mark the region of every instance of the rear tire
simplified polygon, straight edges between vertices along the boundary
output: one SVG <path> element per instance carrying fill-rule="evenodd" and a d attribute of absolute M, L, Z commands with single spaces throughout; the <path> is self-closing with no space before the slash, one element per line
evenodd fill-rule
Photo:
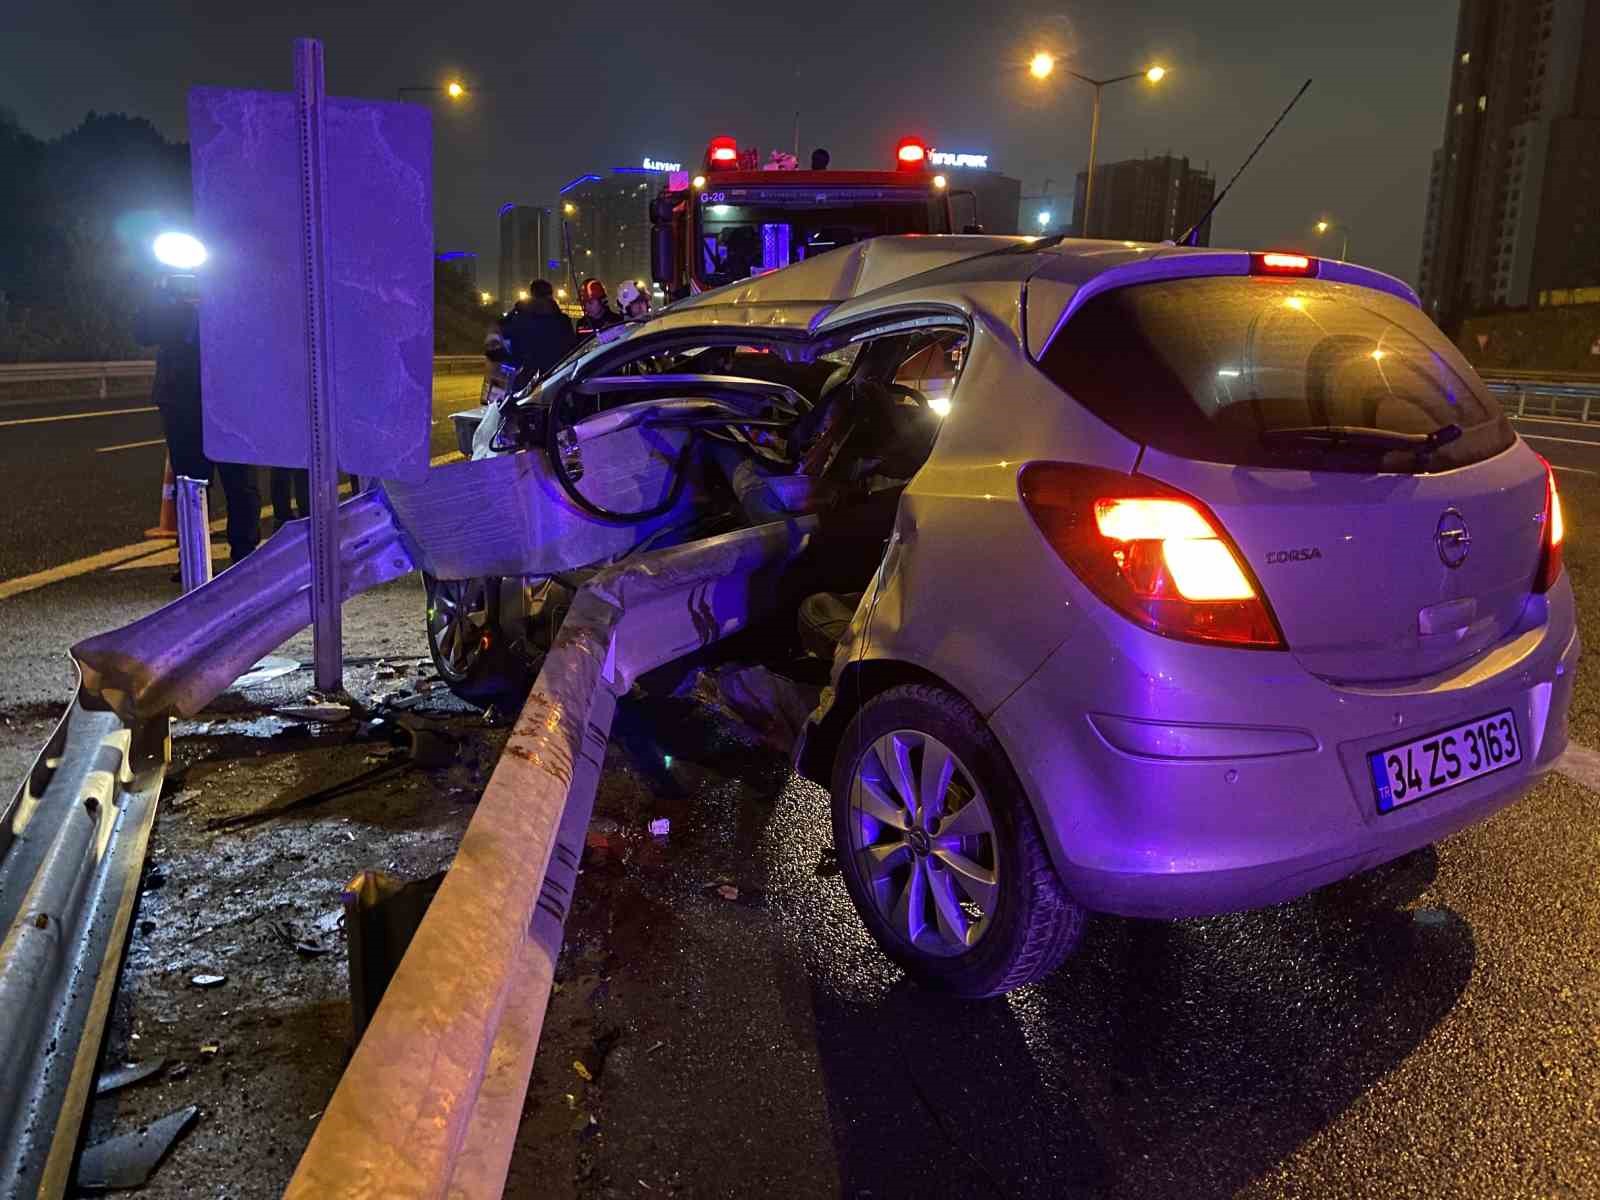
<path fill-rule="evenodd" d="M 977 711 L 962 698 L 934 686 L 905 684 L 871 699 L 855 717 L 843 737 L 833 771 L 833 828 L 841 872 L 852 900 L 878 945 L 921 986 L 972 998 L 998 995 L 1043 978 L 1077 948 L 1086 918 L 1085 910 L 1069 897 L 1051 862 L 1036 819 L 1004 751 Z"/>
<path fill-rule="evenodd" d="M 500 579 L 438 580 L 424 574 L 427 603 L 426 628 L 430 653 L 437 673 L 457 696 L 474 705 L 519 708 L 531 687 L 537 669 L 509 643 L 501 621 Z"/>

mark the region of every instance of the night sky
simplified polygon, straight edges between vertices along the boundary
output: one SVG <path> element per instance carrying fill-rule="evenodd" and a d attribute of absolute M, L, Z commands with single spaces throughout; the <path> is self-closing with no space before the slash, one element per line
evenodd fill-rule
<path fill-rule="evenodd" d="M 1171 151 L 1213 168 L 1222 184 L 1308 74 L 1314 87 L 1219 212 L 1214 245 L 1315 247 L 1310 225 L 1321 215 L 1349 224 L 1352 258 L 1415 281 L 1430 155 L 1442 131 L 1457 0 L 1334 0 L 1314 5 L 1265 0 L 1090 0 L 1059 4 L 801 0 L 785 4 L 637 3 L 479 4 L 389 0 L 356 8 L 286 2 L 230 4 L 6 0 L 0 7 L 0 101 L 36 136 L 58 136 L 92 109 L 147 116 L 169 137 L 185 138 L 184 93 L 193 84 L 290 89 L 292 38 L 306 34 L 324 39 L 330 92 L 377 98 L 458 75 L 480 91 L 466 107 L 435 104 L 436 216 L 440 248 L 477 250 L 488 268 L 497 250 L 495 211 L 505 201 L 549 203 L 560 184 L 580 173 L 655 157 L 696 162 L 709 135 L 728 132 L 764 151 L 792 145 L 793 112 L 800 109 L 802 153 L 825 144 L 838 167 L 889 167 L 896 138 L 914 132 L 942 149 L 990 153 L 992 165 L 1022 180 L 1024 194 L 1069 195 L 1087 154 L 1090 90 L 1059 77 L 1042 86 L 1026 74 L 1029 54 L 1043 46 L 1084 74 L 1106 77 L 1161 62 L 1171 73 L 1157 89 L 1133 82 L 1107 90 L 1100 161 Z"/>

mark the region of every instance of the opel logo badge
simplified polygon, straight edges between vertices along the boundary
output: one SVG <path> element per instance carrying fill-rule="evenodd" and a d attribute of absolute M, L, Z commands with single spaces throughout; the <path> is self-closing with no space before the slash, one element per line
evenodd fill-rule
<path fill-rule="evenodd" d="M 1446 510 L 1439 520 L 1436 530 L 1435 540 L 1439 556 L 1444 565 L 1452 569 L 1460 567 L 1467 558 L 1471 545 L 1471 536 L 1461 512 L 1453 507 Z"/>

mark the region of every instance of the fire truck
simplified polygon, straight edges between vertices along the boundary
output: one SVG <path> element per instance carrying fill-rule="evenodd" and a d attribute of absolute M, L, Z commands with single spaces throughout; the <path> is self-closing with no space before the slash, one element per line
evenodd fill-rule
<path fill-rule="evenodd" d="M 904 138 L 895 146 L 892 170 L 801 170 L 792 157 L 776 152 L 764 166 L 754 148 L 741 151 L 735 138 L 721 135 L 708 143 L 700 172 L 676 172 L 652 203 L 652 274 L 669 298 L 678 298 L 799 262 L 835 248 L 878 235 L 957 232 L 954 215 L 959 197 L 971 197 L 969 230 L 976 232 L 976 199 L 971 192 L 950 188 L 946 176 L 930 169 L 928 146 L 915 137 Z"/>

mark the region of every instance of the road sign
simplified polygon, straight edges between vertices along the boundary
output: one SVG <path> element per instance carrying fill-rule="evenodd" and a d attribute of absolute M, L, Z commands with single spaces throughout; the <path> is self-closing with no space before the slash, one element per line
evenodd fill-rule
<path fill-rule="evenodd" d="M 189 112 L 197 232 L 210 253 L 199 283 L 204 449 L 213 460 L 311 470 L 311 594 L 317 686 L 338 689 L 342 674 L 341 582 L 337 532 L 339 470 L 359 476 L 416 480 L 428 472 L 432 371 L 432 246 L 430 119 L 426 109 L 407 105 L 326 97 L 321 43 L 306 38 L 295 43 L 295 93 L 199 88 L 190 91 Z"/>
<path fill-rule="evenodd" d="M 305 468 L 311 464 L 306 250 L 296 94 L 196 87 L 189 95 L 196 231 L 211 255 L 200 276 L 202 368 L 206 452 L 213 460 Z M 427 471 L 432 379 L 432 298 L 431 125 L 426 108 L 393 102 L 327 98 L 321 104 L 326 135 L 323 157 L 329 386 L 337 399 L 336 459 L 339 469 L 365 477 L 417 479 Z"/>

